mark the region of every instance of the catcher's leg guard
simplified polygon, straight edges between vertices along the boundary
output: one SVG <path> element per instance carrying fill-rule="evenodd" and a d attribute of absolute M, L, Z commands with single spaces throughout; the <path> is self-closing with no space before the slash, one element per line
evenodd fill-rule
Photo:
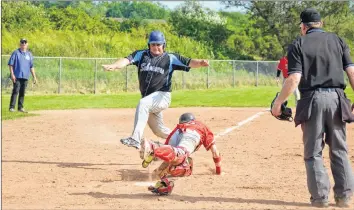
<path fill-rule="evenodd" d="M 168 145 L 164 145 L 164 146 L 154 149 L 154 156 L 157 157 L 166 162 L 171 162 L 175 160 L 176 156 L 175 152 L 172 146 Z"/>
<path fill-rule="evenodd" d="M 193 165 L 193 161 L 191 157 L 188 157 L 184 162 L 179 165 L 175 166 L 170 166 L 169 172 L 172 176 L 176 177 L 189 176 L 192 174 Z"/>
<path fill-rule="evenodd" d="M 173 189 L 174 185 L 173 181 L 170 181 L 166 178 L 161 178 L 161 181 L 159 181 L 154 185 L 156 186 L 149 186 L 148 189 L 150 191 L 153 193 L 160 195 L 167 195 L 171 194 L 171 193 Z"/>
<path fill-rule="evenodd" d="M 175 148 L 169 145 L 164 145 L 164 146 L 154 149 L 154 156 L 161 159 L 166 162 L 170 163 L 173 165 L 178 165 L 184 162 L 188 155 L 184 150 L 183 148 Z M 177 153 L 179 154 L 176 154 Z"/>

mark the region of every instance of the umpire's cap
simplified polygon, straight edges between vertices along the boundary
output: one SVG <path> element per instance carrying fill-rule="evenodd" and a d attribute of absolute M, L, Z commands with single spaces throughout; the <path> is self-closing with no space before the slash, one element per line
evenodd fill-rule
<path fill-rule="evenodd" d="M 159 31 L 152 31 L 149 36 L 148 44 L 154 44 L 152 43 L 159 44 L 165 44 L 166 42 L 165 38 L 163 33 Z"/>
<path fill-rule="evenodd" d="M 308 8 L 306 9 L 302 12 L 300 16 L 301 22 L 302 23 L 316 22 L 320 22 L 321 21 L 321 17 L 319 12 L 316 9 L 312 8 Z"/>
<path fill-rule="evenodd" d="M 179 124 L 186 123 L 191 122 L 189 121 L 193 121 L 195 120 L 195 116 L 191 113 L 185 113 L 181 115 L 179 119 Z"/>

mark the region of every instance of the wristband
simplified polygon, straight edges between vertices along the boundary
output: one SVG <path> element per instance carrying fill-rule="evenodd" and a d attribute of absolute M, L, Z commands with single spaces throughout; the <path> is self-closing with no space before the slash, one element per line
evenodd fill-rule
<path fill-rule="evenodd" d="M 221 167 L 219 163 L 221 162 L 221 157 L 219 153 L 219 157 L 213 157 L 214 162 L 216 167 L 216 174 L 220 175 L 221 173 Z"/>

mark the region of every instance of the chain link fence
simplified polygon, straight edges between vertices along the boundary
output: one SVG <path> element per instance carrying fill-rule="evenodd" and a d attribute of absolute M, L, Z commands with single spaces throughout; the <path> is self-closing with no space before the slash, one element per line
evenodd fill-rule
<path fill-rule="evenodd" d="M 133 65 L 117 71 L 111 72 L 104 72 L 102 66 L 104 64 L 110 64 L 116 61 L 116 58 L 83 58 L 61 57 L 34 57 L 34 65 L 38 81 L 37 85 L 32 83 L 32 76 L 30 79 L 27 90 L 28 93 L 37 94 L 105 94 L 123 92 L 134 92 L 139 91 L 139 86 L 137 68 Z M 188 72 L 174 71 L 172 85 L 172 90 L 189 89 L 228 88 L 235 88 L 241 86 L 265 86 L 276 85 L 274 78 L 276 74 L 277 61 L 249 61 L 227 60 L 210 60 L 210 67 L 192 69 Z M 2 89 L 3 93 L 11 93 L 12 87 L 8 65 L 9 55 L 3 55 L 1 69 Z"/>

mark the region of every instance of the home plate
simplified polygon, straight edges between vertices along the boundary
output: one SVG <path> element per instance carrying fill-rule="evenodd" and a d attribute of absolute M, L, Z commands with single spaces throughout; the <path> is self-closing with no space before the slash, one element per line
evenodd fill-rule
<path fill-rule="evenodd" d="M 134 184 L 134 185 L 139 186 L 152 186 L 150 185 L 154 186 L 156 184 L 153 182 L 137 182 L 135 183 Z"/>

